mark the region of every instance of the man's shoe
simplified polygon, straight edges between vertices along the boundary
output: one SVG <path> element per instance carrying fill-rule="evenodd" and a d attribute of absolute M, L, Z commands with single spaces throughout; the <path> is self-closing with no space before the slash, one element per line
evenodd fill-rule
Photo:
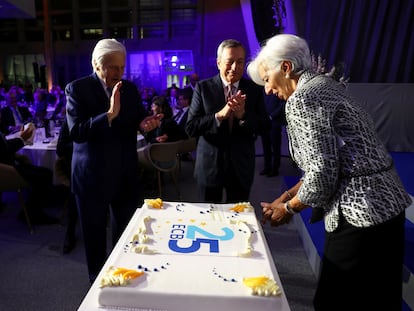
<path fill-rule="evenodd" d="M 59 219 L 48 215 L 44 213 L 40 213 L 32 216 L 29 216 L 30 219 L 33 224 L 44 225 L 56 224 L 59 223 Z"/>
<path fill-rule="evenodd" d="M 75 236 L 67 233 L 65 237 L 63 248 L 63 254 L 67 254 L 69 253 L 75 248 L 76 244 L 76 240 Z"/>
<path fill-rule="evenodd" d="M 270 174 L 270 170 L 266 169 L 264 169 L 258 174 L 262 175 L 266 175 Z"/>
<path fill-rule="evenodd" d="M 274 177 L 279 175 L 279 172 L 277 171 L 272 171 L 268 173 L 267 176 L 268 177 Z"/>

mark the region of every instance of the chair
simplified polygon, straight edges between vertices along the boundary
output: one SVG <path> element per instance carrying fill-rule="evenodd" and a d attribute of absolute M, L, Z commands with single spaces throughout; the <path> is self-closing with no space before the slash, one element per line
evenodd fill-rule
<path fill-rule="evenodd" d="M 195 160 L 191 153 L 196 150 L 197 145 L 197 141 L 195 137 L 192 137 L 187 139 L 181 140 L 179 141 L 177 153 L 178 159 L 179 170 L 181 170 L 181 160 L 182 156 L 187 154 L 190 158 L 194 168 L 194 164 Z"/>
<path fill-rule="evenodd" d="M 178 165 L 177 153 L 179 144 L 179 142 L 166 142 L 164 143 L 157 143 L 149 144 L 143 147 L 138 149 L 138 160 L 143 167 L 151 170 L 155 170 L 157 174 L 159 197 L 162 198 L 162 178 L 161 173 L 169 173 L 174 183 L 177 193 L 180 198 L 180 191 L 178 186 L 176 173 Z"/>
<path fill-rule="evenodd" d="M 33 234 L 33 228 L 31 222 L 24 200 L 22 190 L 28 187 L 27 183 L 24 179 L 17 171 L 13 166 L 1 163 L 0 164 L 0 193 L 3 192 L 17 191 L 19 199 L 20 205 L 22 206 L 27 224 L 29 228 L 31 234 Z"/>

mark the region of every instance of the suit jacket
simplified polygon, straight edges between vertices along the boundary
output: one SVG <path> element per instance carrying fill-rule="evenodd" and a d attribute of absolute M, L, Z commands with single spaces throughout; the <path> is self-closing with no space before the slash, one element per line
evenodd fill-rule
<path fill-rule="evenodd" d="M 10 126 L 15 126 L 16 124 L 14 118 L 13 113 L 10 107 L 6 106 L 7 107 L 2 108 L 0 112 L 0 131 L 7 135 L 8 134 L 10 134 L 9 127 Z M 22 122 L 24 123 L 32 121 L 33 117 L 28 108 L 23 106 L 17 106 L 17 110 L 18 110 L 22 118 Z"/>
<path fill-rule="evenodd" d="M 67 101 L 67 118 L 70 135 L 73 141 L 72 174 L 72 190 L 76 195 L 103 196 L 110 200 L 115 194 L 122 190 L 120 186 L 127 180 L 133 180 L 138 183 L 136 179 L 138 162 L 136 140 L 139 124 L 147 115 L 143 106 L 136 86 L 128 81 L 124 81 L 121 90 L 121 108 L 119 116 L 113 120 L 109 126 L 106 113 L 109 108 L 109 99 L 98 77 L 95 74 L 76 80 L 68 84 L 65 89 Z M 131 185 L 134 187 L 139 185 Z"/>
<path fill-rule="evenodd" d="M 195 177 L 199 184 L 207 186 L 222 186 L 229 166 L 233 166 L 238 179 L 243 186 L 250 189 L 253 181 L 255 166 L 255 140 L 262 122 L 266 118 L 262 88 L 247 79 L 240 79 L 239 88 L 247 96 L 245 104 L 245 115 L 243 120 L 234 120 L 231 132 L 228 120 L 223 120 L 219 127 L 214 116 L 226 104 L 222 82 L 220 75 L 198 82 L 194 91 L 188 115 L 186 127 L 187 134 L 192 137 L 199 137 L 197 148 L 197 153 L 195 169 Z"/>

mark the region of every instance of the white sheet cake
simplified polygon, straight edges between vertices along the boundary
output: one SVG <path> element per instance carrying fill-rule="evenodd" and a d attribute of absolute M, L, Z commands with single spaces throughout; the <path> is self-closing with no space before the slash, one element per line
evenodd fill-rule
<path fill-rule="evenodd" d="M 117 245 L 122 246 L 112 253 L 98 279 L 100 286 L 98 297 L 99 306 L 110 309 L 187 311 L 188 310 L 238 310 L 289 310 L 272 258 L 269 254 L 262 230 L 249 203 L 241 203 L 237 205 L 200 204 L 173 202 L 162 202 L 162 208 L 153 208 L 153 200 L 147 200 L 145 204 L 137 211 Z"/>

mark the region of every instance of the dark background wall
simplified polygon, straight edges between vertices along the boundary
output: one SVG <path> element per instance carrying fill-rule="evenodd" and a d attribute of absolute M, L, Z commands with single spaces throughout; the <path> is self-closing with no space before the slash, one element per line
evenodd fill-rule
<path fill-rule="evenodd" d="M 46 61 L 39 61 L 38 66 L 46 65 L 46 77 L 52 79 L 50 83 L 63 85 L 76 78 L 91 72 L 90 58 L 91 50 L 100 37 L 114 37 L 124 42 L 130 52 L 158 50 L 191 50 L 194 57 L 194 70 L 203 78 L 217 73 L 215 57 L 217 46 L 222 39 L 236 38 L 246 45 L 249 55 L 256 51 L 250 51 L 252 39 L 260 42 L 277 33 L 290 30 L 275 26 L 273 5 L 283 6 L 292 13 L 283 20 L 289 26 L 295 25 L 295 33 L 307 39 L 313 52 L 326 59 L 328 67 L 342 63 L 345 67 L 345 74 L 353 83 L 414 83 L 414 0 L 374 0 L 370 1 L 348 0 L 250 0 L 253 24 L 247 24 L 242 8 L 248 0 L 187 0 L 183 1 L 165 0 L 142 1 L 120 0 L 67 0 L 36 0 L 36 15 L 34 19 L 0 18 L 0 81 L 6 81 L 11 74 L 17 75 L 10 82 L 25 83 L 28 78 L 34 80 L 34 74 L 26 72 L 11 73 L 5 61 L 15 55 L 27 55 L 42 56 Z M 103 33 L 85 37 L 82 31 L 86 28 L 102 29 Z M 254 38 L 245 30 L 253 27 Z M 49 3 L 49 10 L 45 12 L 44 3 Z M 145 7 L 138 7 L 139 3 L 145 3 Z M 25 68 L 31 68 L 31 62 Z M 48 24 L 49 30 L 44 29 Z"/>

